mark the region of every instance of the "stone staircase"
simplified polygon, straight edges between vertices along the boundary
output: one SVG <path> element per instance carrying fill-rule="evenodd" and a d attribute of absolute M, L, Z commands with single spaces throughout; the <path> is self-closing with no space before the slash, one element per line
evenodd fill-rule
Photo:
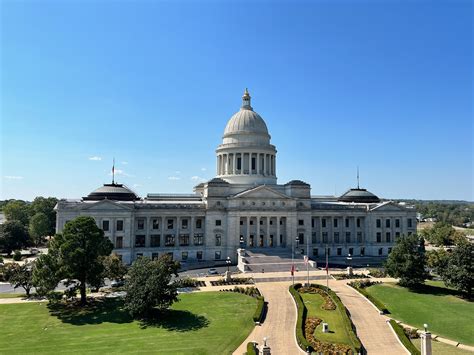
<path fill-rule="evenodd" d="M 243 266 L 245 272 L 290 272 L 293 262 L 292 255 L 292 251 L 286 249 L 255 248 L 251 249 L 241 250 L 239 264 Z M 294 254 L 294 264 L 296 270 L 306 270 L 306 265 L 304 262 L 304 257 L 299 252 Z M 310 260 L 310 270 L 313 270 L 312 263 Z"/>

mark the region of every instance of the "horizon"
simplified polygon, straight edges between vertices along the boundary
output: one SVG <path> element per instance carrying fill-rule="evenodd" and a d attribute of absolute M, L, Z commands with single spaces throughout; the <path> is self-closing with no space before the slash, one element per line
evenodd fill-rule
<path fill-rule="evenodd" d="M 277 152 L 277 173 L 279 185 L 295 179 L 310 183 L 312 195 L 340 195 L 357 185 L 357 166 L 360 170 L 360 185 L 383 199 L 474 202 L 472 87 L 472 3 L 468 1 L 349 3 L 343 1 L 307 3 L 234 2 L 226 4 L 210 2 L 65 3 L 24 1 L 3 3 L 1 15 L 2 62 L 0 200 L 14 199 L 32 200 L 37 196 L 54 196 L 58 198 L 80 198 L 111 180 L 112 161 L 115 157 L 116 181 L 125 184 L 143 197 L 150 193 L 191 193 L 194 185 L 215 178 L 215 152 L 229 118 L 239 109 L 242 93 L 248 86 L 254 109 L 265 121 Z"/>

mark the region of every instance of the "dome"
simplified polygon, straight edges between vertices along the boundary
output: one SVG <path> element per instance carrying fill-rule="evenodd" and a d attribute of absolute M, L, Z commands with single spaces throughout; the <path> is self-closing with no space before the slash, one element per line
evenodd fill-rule
<path fill-rule="evenodd" d="M 224 132 L 224 137 L 234 134 L 258 134 L 262 135 L 269 136 L 268 130 L 266 124 L 260 115 L 251 109 L 247 108 L 242 108 L 231 117 L 226 126 Z"/>
<path fill-rule="evenodd" d="M 380 202 L 380 200 L 377 196 L 370 192 L 365 189 L 358 188 L 354 188 L 349 190 L 338 198 L 338 201 L 344 202 L 367 203 L 376 203 Z"/>
<path fill-rule="evenodd" d="M 125 201 L 132 201 L 140 199 L 134 192 L 124 185 L 120 184 L 113 183 L 111 184 L 105 184 L 101 187 L 98 188 L 92 192 L 86 197 L 83 198 L 83 200 L 97 201 L 106 199 L 110 200 Z"/>

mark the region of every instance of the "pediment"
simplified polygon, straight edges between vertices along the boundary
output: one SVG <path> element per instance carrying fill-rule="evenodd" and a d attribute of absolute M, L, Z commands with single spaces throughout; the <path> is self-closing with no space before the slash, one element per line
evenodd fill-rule
<path fill-rule="evenodd" d="M 263 186 L 259 186 L 245 191 L 238 194 L 233 197 L 233 199 L 241 199 L 239 198 L 251 199 L 255 198 L 256 199 L 291 199 L 290 197 L 284 194 L 274 190 L 264 184 Z"/>
<path fill-rule="evenodd" d="M 391 201 L 390 201 L 383 203 L 373 208 L 371 208 L 372 211 L 389 212 L 396 212 L 405 211 L 408 209 L 407 208 L 396 203 Z"/>
<path fill-rule="evenodd" d="M 95 211 L 109 211 L 113 210 L 122 211 L 128 211 L 134 208 L 109 200 L 106 199 L 93 203 L 85 205 L 87 206 L 81 205 L 80 209 L 82 210 Z"/>

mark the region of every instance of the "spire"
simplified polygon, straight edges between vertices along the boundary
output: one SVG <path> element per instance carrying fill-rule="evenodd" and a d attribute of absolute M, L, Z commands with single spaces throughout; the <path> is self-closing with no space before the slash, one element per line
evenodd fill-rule
<path fill-rule="evenodd" d="M 251 97 L 249 93 L 247 88 L 246 88 L 244 93 L 242 97 L 242 109 L 247 109 L 252 110 L 251 103 Z"/>
<path fill-rule="evenodd" d="M 112 185 L 116 184 L 115 183 L 114 179 L 115 169 L 115 158 L 113 158 L 112 174 Z"/>
<path fill-rule="evenodd" d="M 359 166 L 357 166 L 357 189 L 360 189 L 359 180 Z"/>

